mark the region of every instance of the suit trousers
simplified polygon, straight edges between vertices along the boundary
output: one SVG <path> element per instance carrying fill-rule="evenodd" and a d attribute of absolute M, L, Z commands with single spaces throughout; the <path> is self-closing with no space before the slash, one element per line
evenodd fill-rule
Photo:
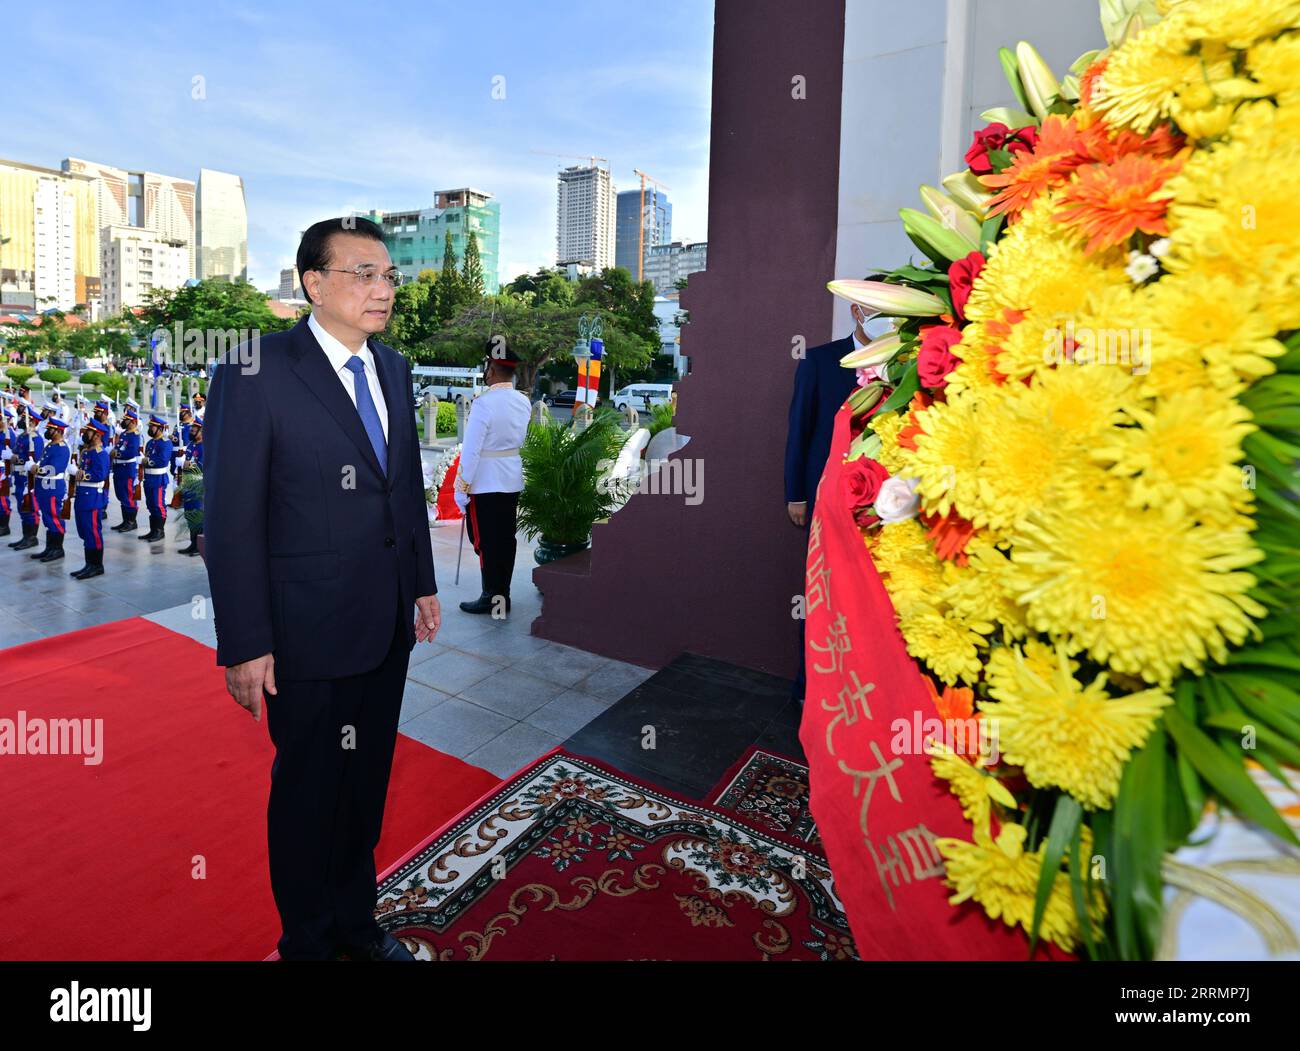
<path fill-rule="evenodd" d="M 379 841 L 410 652 L 400 609 L 388 655 L 378 667 L 359 675 L 333 679 L 277 681 L 277 695 L 263 695 L 268 727 L 275 749 L 268 806 L 268 845 L 271 885 L 283 929 L 278 948 L 282 959 L 331 959 L 337 947 L 369 945 L 381 935 L 373 914 L 377 898 L 374 852 Z"/>
<path fill-rule="evenodd" d="M 519 492 L 471 494 L 466 515 L 467 531 L 474 549 L 480 559 L 483 594 L 508 596 L 517 552 L 516 517 Z"/>

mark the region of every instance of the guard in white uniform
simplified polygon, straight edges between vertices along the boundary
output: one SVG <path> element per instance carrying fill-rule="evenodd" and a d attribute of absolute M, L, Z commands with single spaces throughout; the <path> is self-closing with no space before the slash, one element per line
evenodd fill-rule
<path fill-rule="evenodd" d="M 483 591 L 477 600 L 458 604 L 466 613 L 504 616 L 510 609 L 510 586 L 516 554 L 516 517 L 518 498 L 524 483 L 520 450 L 526 435 L 531 408 L 527 395 L 514 389 L 514 373 L 520 359 L 511 351 L 502 337 L 487 341 L 483 380 L 487 388 L 474 399 L 466 425 L 454 498 L 466 516 L 466 529 L 480 561 Z"/>

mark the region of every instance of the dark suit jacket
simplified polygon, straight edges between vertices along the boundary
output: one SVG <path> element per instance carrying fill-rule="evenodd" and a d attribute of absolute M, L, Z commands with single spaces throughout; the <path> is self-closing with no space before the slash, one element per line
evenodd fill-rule
<path fill-rule="evenodd" d="M 218 665 L 229 666 L 273 651 L 276 676 L 288 679 L 344 677 L 378 667 L 389 651 L 399 610 L 410 646 L 414 646 L 414 598 L 437 593 L 408 361 L 391 348 L 370 339 L 388 413 L 387 473 L 383 474 L 353 402 L 304 319 L 288 332 L 263 336 L 249 358 L 247 348 L 238 348 L 215 368 L 205 415 L 205 559 L 214 607 Z"/>
<path fill-rule="evenodd" d="M 855 348 L 851 334 L 843 339 L 809 349 L 796 369 L 793 394 L 790 407 L 785 462 L 785 489 L 786 503 L 807 501 L 809 523 L 815 504 L 816 492 L 830 449 L 835 415 L 856 385 L 856 371 L 839 366 L 839 360 Z"/>

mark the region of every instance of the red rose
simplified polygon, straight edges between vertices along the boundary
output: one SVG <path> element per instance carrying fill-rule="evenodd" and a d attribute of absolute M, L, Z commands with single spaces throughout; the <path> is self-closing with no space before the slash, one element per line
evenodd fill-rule
<path fill-rule="evenodd" d="M 933 325 L 921 329 L 921 344 L 917 357 L 918 377 L 923 388 L 929 390 L 942 390 L 946 385 L 946 377 L 959 364 L 959 360 L 951 353 L 949 348 L 960 341 L 961 335 L 957 329 L 944 325 Z"/>
<path fill-rule="evenodd" d="M 1005 150 L 1009 152 L 1017 152 L 1032 149 L 1037 140 L 1037 129 L 1031 126 L 1014 130 L 999 122 L 990 123 L 985 129 L 975 131 L 973 142 L 964 157 L 971 171 L 978 176 L 992 174 L 994 170 L 988 156 L 990 150 Z"/>
<path fill-rule="evenodd" d="M 985 264 L 985 258 L 979 251 L 973 251 L 963 258 L 955 261 L 951 264 L 948 271 L 950 291 L 954 312 L 958 319 L 965 321 L 965 308 L 974 281 L 981 272 Z"/>
<path fill-rule="evenodd" d="M 874 502 L 882 484 L 889 476 L 888 472 L 879 462 L 864 456 L 852 461 L 844 477 L 844 485 L 845 493 L 850 509 L 855 512 L 870 507 Z"/>

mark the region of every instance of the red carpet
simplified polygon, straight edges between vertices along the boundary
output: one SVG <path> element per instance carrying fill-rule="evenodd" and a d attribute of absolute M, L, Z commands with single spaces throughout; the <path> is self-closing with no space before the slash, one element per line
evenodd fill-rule
<path fill-rule="evenodd" d="M 265 811 L 273 751 L 264 721 L 256 723 L 230 699 L 209 647 L 137 617 L 0 651 L 0 719 L 15 720 L 23 710 L 29 719 L 102 719 L 102 763 L 86 766 L 81 755 L 0 755 L 0 959 L 265 959 L 280 932 L 266 870 Z M 377 867 L 383 871 L 501 780 L 489 773 L 399 735 Z"/>
<path fill-rule="evenodd" d="M 501 783 L 381 879 L 377 918 L 421 960 L 696 960 L 701 961 L 857 959 L 856 950 L 825 857 L 807 843 L 745 822 L 740 816 L 651 786 L 600 762 L 556 749 Z"/>

